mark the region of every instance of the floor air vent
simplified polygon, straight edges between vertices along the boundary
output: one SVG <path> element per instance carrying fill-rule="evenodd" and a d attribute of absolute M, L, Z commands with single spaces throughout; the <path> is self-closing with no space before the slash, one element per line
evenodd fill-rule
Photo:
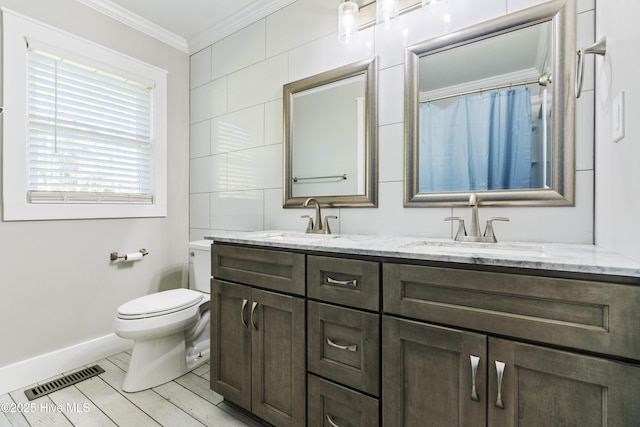
<path fill-rule="evenodd" d="M 25 395 L 30 401 L 49 394 L 77 383 L 105 372 L 99 365 L 95 365 L 64 376 L 33 388 L 25 390 Z"/>

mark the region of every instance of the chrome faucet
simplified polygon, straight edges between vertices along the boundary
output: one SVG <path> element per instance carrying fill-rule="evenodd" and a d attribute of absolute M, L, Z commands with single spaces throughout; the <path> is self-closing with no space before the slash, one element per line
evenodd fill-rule
<path fill-rule="evenodd" d="M 476 193 L 471 193 L 469 200 L 469 205 L 472 210 L 472 214 L 469 232 L 468 236 L 480 237 L 480 227 L 478 213 L 478 202 Z"/>
<path fill-rule="evenodd" d="M 476 194 L 472 193 L 469 198 L 469 206 L 472 210 L 472 214 L 469 232 L 465 229 L 464 219 L 460 217 L 449 217 L 445 218 L 445 221 L 450 221 L 457 220 L 459 224 L 455 239 L 456 241 L 479 242 L 486 242 L 493 243 L 497 242 L 493 228 L 493 221 L 509 221 L 509 218 L 503 217 L 492 217 L 487 220 L 484 234 L 481 234 L 478 213 L 479 201 Z"/>
<path fill-rule="evenodd" d="M 324 219 L 324 223 L 322 222 L 321 211 L 320 203 L 314 198 L 309 198 L 304 202 L 303 206 L 306 207 L 312 202 L 315 203 L 315 223 L 311 215 L 304 215 L 300 218 L 308 218 L 308 224 L 305 233 L 326 234 L 331 234 L 328 219 L 337 219 L 337 216 L 326 216 Z"/>

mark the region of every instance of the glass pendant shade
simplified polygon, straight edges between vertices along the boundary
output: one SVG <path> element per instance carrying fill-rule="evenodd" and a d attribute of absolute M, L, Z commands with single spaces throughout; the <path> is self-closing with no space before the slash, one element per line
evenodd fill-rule
<path fill-rule="evenodd" d="M 398 5 L 398 0 L 376 0 L 376 21 L 378 25 L 383 23 L 386 25 L 397 22 L 399 14 Z"/>
<path fill-rule="evenodd" d="M 338 10 L 338 32 L 339 42 L 344 43 L 348 43 L 357 33 L 359 24 L 358 21 L 358 6 L 356 2 L 347 0 L 341 3 Z"/>

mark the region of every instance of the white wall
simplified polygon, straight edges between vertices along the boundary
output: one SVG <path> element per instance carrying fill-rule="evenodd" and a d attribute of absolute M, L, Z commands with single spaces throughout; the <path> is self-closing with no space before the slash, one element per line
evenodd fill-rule
<path fill-rule="evenodd" d="M 2 330 L 0 357 L 0 389 L 7 386 L 5 380 L 17 363 L 42 356 L 60 349 L 88 342 L 112 333 L 111 322 L 118 306 L 128 300 L 157 290 L 178 287 L 185 284 L 188 261 L 188 95 L 188 56 L 84 6 L 74 0 L 0 0 L 0 5 L 154 65 L 168 71 L 168 205 L 167 218 L 54 221 L 0 222 L 0 323 Z M 108 260 L 110 251 L 133 252 L 145 247 L 150 253 L 143 260 L 131 265 L 113 264 Z M 51 366 L 49 376 L 91 361 L 85 360 L 71 367 Z M 3 64 L 5 69 L 12 64 Z"/>
<path fill-rule="evenodd" d="M 640 69 L 640 31 L 638 27 L 638 17 L 640 17 L 640 3 L 635 1 L 617 0 L 598 0 L 598 14 L 596 28 L 597 39 L 606 35 L 607 41 L 607 50 L 605 58 L 596 58 L 596 141 L 596 243 L 640 262 L 640 169 L 637 165 L 640 161 L 640 125 L 637 120 L 640 115 L 640 81 L 637 74 Z M 616 143 L 612 141 L 612 102 L 623 90 L 625 94 L 625 138 Z"/>
<path fill-rule="evenodd" d="M 404 47 L 444 33 L 444 7 L 434 14 L 428 10 L 417 10 L 401 16 L 401 25 L 392 32 L 375 26 L 362 32 L 360 44 L 342 45 L 337 42 L 336 28 L 338 0 L 299 0 L 291 5 L 191 56 L 190 233 L 193 240 L 216 230 L 304 229 L 305 223 L 299 216 L 305 212 L 299 209 L 282 209 L 282 84 L 376 55 L 379 56 L 379 207 L 375 209 L 329 209 L 325 214 L 337 214 L 339 218 L 334 230 L 341 233 L 392 234 L 451 237 L 451 226 L 442 220 L 453 213 L 451 209 L 420 209 L 403 207 L 403 105 Z M 498 224 L 496 232 L 500 239 L 586 243 L 593 243 L 593 190 L 594 172 L 593 149 L 593 67 L 591 67 L 578 105 L 576 207 L 514 208 L 483 208 L 480 216 L 509 216 L 512 222 Z M 451 19 L 449 32 L 540 3 L 540 0 L 449 0 Z M 578 39 L 581 44 L 593 41 L 595 16 L 594 0 L 578 0 Z M 237 134 L 235 144 L 230 145 L 221 131 L 225 123 L 233 125 Z M 456 210 L 455 215 L 469 215 L 468 209 Z"/>

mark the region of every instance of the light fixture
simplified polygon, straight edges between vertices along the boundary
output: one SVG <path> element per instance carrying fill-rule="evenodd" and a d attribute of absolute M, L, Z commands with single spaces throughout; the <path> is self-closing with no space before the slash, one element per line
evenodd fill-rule
<path fill-rule="evenodd" d="M 338 34 L 339 42 L 344 43 L 348 43 L 357 33 L 359 24 L 358 21 L 358 14 L 359 10 L 357 2 L 346 0 L 339 5 L 338 14 Z"/>
<path fill-rule="evenodd" d="M 398 0 L 376 0 L 376 24 L 382 24 L 389 25 L 397 22 L 399 14 L 398 5 Z"/>

